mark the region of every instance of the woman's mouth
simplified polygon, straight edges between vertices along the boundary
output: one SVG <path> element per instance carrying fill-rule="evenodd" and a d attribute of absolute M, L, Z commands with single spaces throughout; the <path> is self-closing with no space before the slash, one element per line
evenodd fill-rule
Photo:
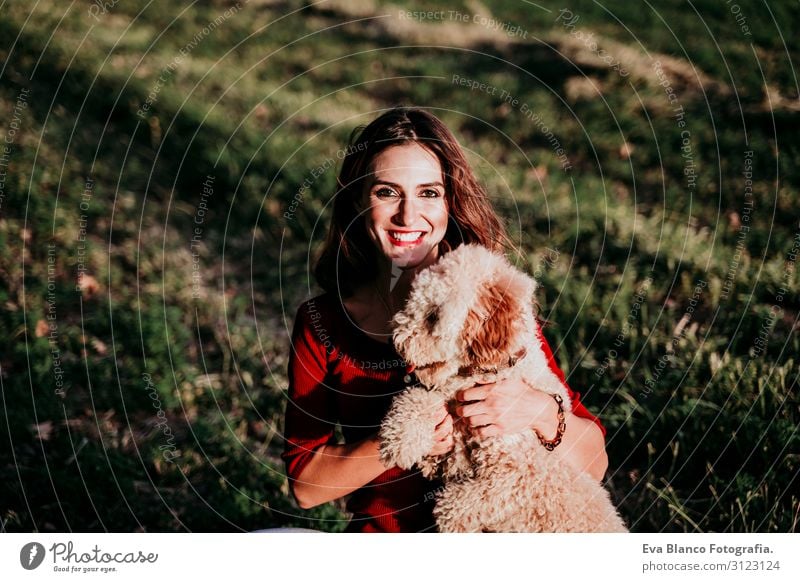
<path fill-rule="evenodd" d="M 388 233 L 390 242 L 394 245 L 406 247 L 419 245 L 426 234 L 424 231 L 405 231 L 389 230 Z"/>

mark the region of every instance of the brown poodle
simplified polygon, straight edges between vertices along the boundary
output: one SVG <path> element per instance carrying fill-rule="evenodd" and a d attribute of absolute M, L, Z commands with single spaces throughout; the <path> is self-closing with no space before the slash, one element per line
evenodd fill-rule
<path fill-rule="evenodd" d="M 571 467 L 562 456 L 562 448 L 546 451 L 533 430 L 515 434 L 481 439 L 468 433 L 460 423 L 454 425 L 455 447 L 447 456 L 425 456 L 434 444 L 433 433 L 443 404 L 452 405 L 456 392 L 480 382 L 494 382 L 517 377 L 539 390 L 561 396 L 565 410 L 571 410 L 570 398 L 563 384 L 551 371 L 537 336 L 537 325 L 532 306 L 535 281 L 509 264 L 505 257 L 473 244 L 458 247 L 416 276 L 405 308 L 394 317 L 394 340 L 398 351 L 414 368 L 420 383 L 397 396 L 381 427 L 381 455 L 384 462 L 406 468 L 418 466 L 426 477 L 442 476 L 445 485 L 437 494 L 434 516 L 441 532 L 627 532 L 603 485 Z"/>

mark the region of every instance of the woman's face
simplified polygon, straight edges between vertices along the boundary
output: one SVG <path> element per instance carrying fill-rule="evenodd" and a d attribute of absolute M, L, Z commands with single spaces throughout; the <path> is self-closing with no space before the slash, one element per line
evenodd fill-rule
<path fill-rule="evenodd" d="M 416 143 L 407 145 L 392 146 L 381 152 L 372 162 L 372 172 L 366 179 L 362 200 L 365 216 L 367 232 L 381 254 L 393 264 L 405 269 L 423 267 L 433 263 L 438 255 L 438 245 L 443 239 L 448 225 L 448 210 L 445 198 L 445 183 L 438 157 Z"/>

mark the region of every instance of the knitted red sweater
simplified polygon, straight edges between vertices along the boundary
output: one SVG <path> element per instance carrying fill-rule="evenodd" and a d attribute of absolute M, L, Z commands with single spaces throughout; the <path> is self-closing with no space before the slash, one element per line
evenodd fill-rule
<path fill-rule="evenodd" d="M 403 390 L 406 364 L 392 344 L 376 340 L 368 336 L 357 327 L 336 297 L 326 293 L 301 304 L 294 323 L 288 373 L 289 381 L 288 400 L 285 418 L 285 447 L 282 455 L 290 481 L 297 479 L 317 449 L 328 443 L 336 444 L 335 427 L 339 424 L 345 443 L 356 442 L 377 432 L 395 394 Z M 432 511 L 435 489 L 442 483 L 427 480 L 418 472 L 392 468 L 351 494 L 346 507 L 353 515 L 346 529 L 352 532 L 408 532 L 435 531 Z M 567 387 L 575 415 L 594 420 L 605 434 L 605 427 L 580 403 L 580 395 Z M 547 342 L 540 337 L 553 372 L 566 384 L 564 374 L 556 365 Z"/>

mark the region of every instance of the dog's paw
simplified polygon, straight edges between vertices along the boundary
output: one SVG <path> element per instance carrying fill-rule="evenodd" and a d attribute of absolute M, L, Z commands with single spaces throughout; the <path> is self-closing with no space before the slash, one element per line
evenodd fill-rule
<path fill-rule="evenodd" d="M 423 462 L 425 455 L 433 446 L 433 438 L 426 439 L 412 431 L 401 431 L 390 429 L 384 430 L 385 426 L 380 433 L 381 444 L 380 449 L 380 457 L 382 462 L 389 467 L 397 466 L 403 469 L 410 469 L 414 466 Z"/>
<path fill-rule="evenodd" d="M 388 466 L 398 466 L 404 469 L 408 469 L 421 462 L 434 445 L 434 433 L 440 408 L 444 405 L 440 395 L 431 393 L 423 388 L 415 387 L 404 392 L 395 398 L 391 408 L 382 423 L 379 434 L 381 442 L 380 451 L 382 461 Z"/>

